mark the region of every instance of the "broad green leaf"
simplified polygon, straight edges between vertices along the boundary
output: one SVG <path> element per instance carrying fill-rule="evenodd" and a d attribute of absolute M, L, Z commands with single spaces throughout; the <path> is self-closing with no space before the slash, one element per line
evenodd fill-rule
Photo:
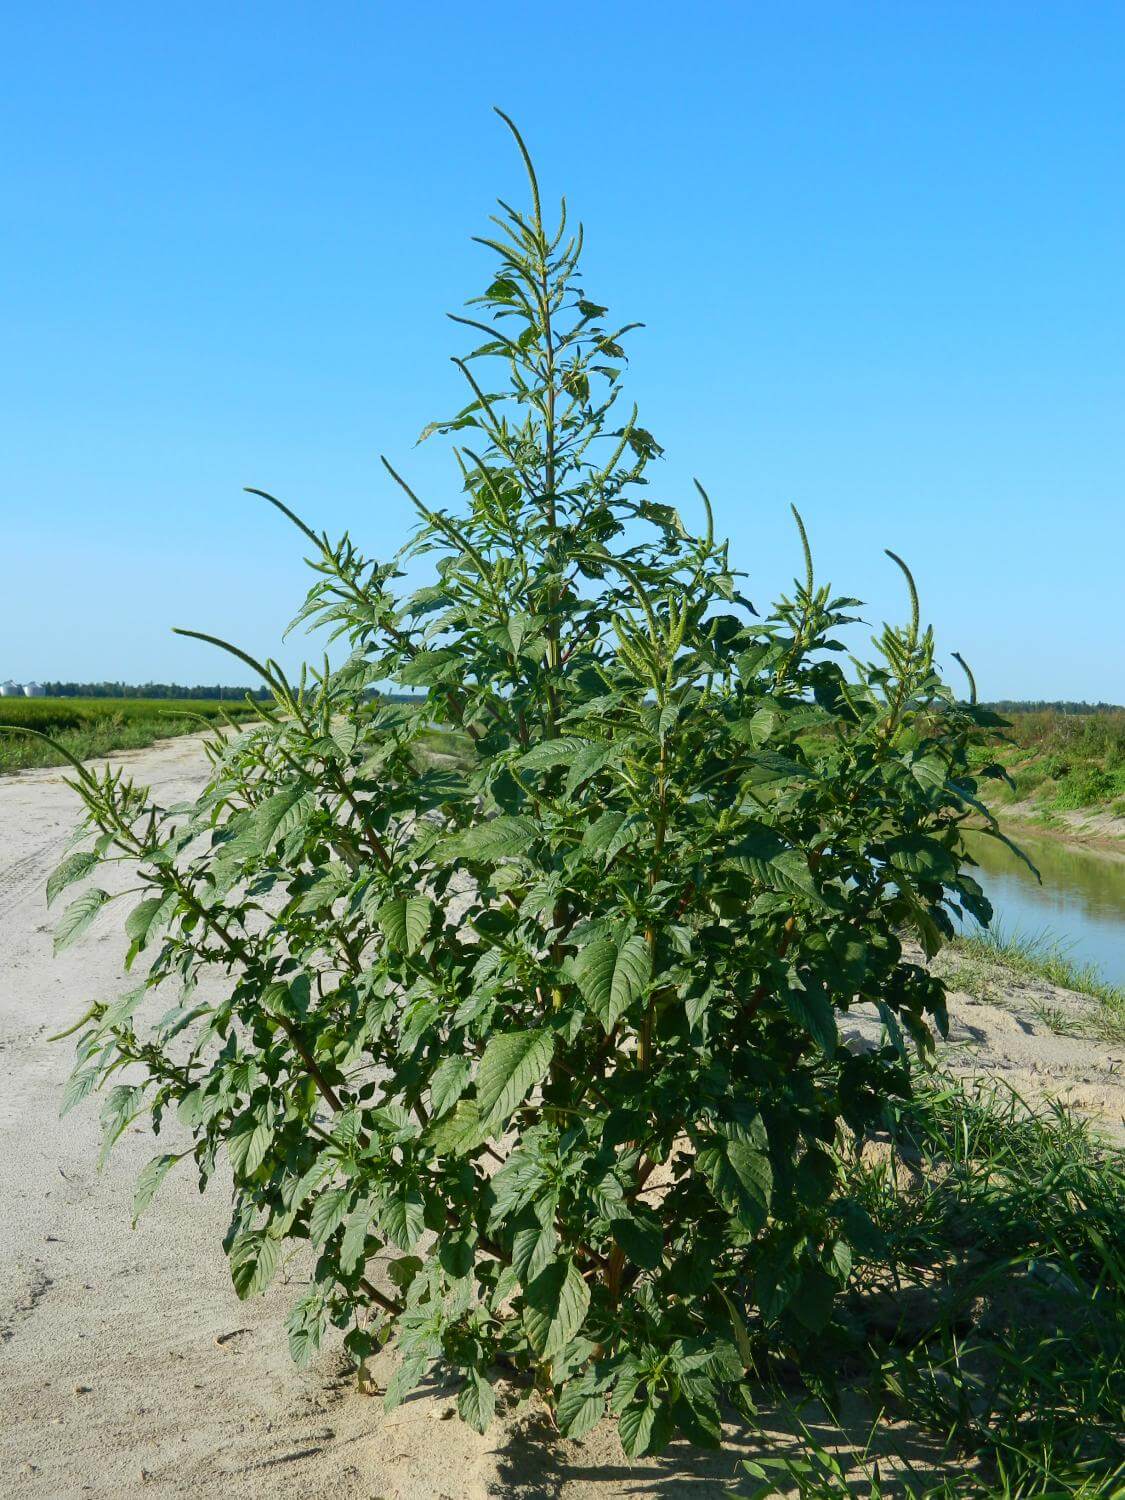
<path fill-rule="evenodd" d="M 905 870 L 917 879 L 945 883 L 955 880 L 957 872 L 956 866 L 948 851 L 934 840 L 915 834 L 908 834 L 888 841 L 885 846 L 889 862 L 894 866 Z"/>
<path fill-rule="evenodd" d="M 475 1261 L 473 1245 L 465 1234 L 444 1234 L 438 1242 L 438 1254 L 441 1265 L 447 1274 L 455 1280 L 462 1280 L 471 1274 Z"/>
<path fill-rule="evenodd" d="M 571 763 L 583 749 L 587 742 L 569 737 L 543 740 L 534 745 L 520 757 L 520 767 L 530 770 L 547 770 Z"/>
<path fill-rule="evenodd" d="M 458 1396 L 458 1410 L 461 1417 L 472 1429 L 481 1434 L 487 1430 L 495 1411 L 495 1393 L 492 1386 L 478 1370 L 470 1369 L 465 1383 Z"/>
<path fill-rule="evenodd" d="M 554 1261 L 525 1290 L 524 1322 L 531 1345 L 542 1358 L 550 1360 L 562 1350 L 580 1330 L 589 1307 L 590 1291 L 577 1268 L 571 1261 Z"/>
<path fill-rule="evenodd" d="M 442 1116 L 459 1100 L 470 1078 L 471 1066 L 469 1059 L 464 1056 L 445 1057 L 438 1065 L 430 1079 L 431 1109 L 434 1118 Z"/>
<path fill-rule="evenodd" d="M 83 1069 L 77 1067 L 69 1076 L 64 1088 L 60 1110 L 60 1118 L 65 1115 L 78 1103 L 89 1095 L 96 1085 L 100 1070 L 97 1065 Z"/>
<path fill-rule="evenodd" d="M 626 818 L 626 814 L 620 811 L 610 810 L 603 813 L 586 828 L 582 841 L 583 847 L 590 851 L 605 850 L 619 833 Z"/>
<path fill-rule="evenodd" d="M 945 785 L 947 770 L 945 762 L 939 755 L 930 753 L 911 762 L 910 770 L 919 785 L 932 790 Z"/>
<path fill-rule="evenodd" d="M 83 878 L 93 870 L 99 862 L 98 856 L 91 851 L 80 851 L 71 854 L 53 871 L 47 882 L 46 889 L 47 906 L 50 906 L 61 891 L 71 884 Z"/>
<path fill-rule="evenodd" d="M 142 1170 L 138 1177 L 134 1193 L 132 1222 L 134 1227 L 170 1169 L 180 1157 L 173 1153 L 166 1153 L 155 1156 Z"/>
<path fill-rule="evenodd" d="M 144 1101 L 144 1085 L 117 1085 L 110 1092 L 100 1112 L 100 1120 L 102 1131 L 102 1141 L 97 1163 L 98 1170 L 102 1169 L 115 1142 L 140 1111 Z"/>
<path fill-rule="evenodd" d="M 544 1221 L 534 1208 L 529 1208 L 517 1221 L 522 1226 L 514 1232 L 512 1247 L 512 1264 L 522 1284 L 526 1286 L 538 1277 L 551 1261 L 558 1245 L 558 1239 L 553 1220 L 553 1206 Z"/>
<path fill-rule="evenodd" d="M 650 1401 L 632 1402 L 621 1414 L 618 1421 L 618 1433 L 623 1448 L 628 1457 L 635 1458 L 660 1450 L 667 1442 L 671 1435 L 673 1423 L 667 1406 Z"/>
<path fill-rule="evenodd" d="M 579 989 L 590 1008 L 601 1022 L 606 1032 L 610 1032 L 623 1014 L 644 991 L 651 977 L 651 960 L 648 946 L 641 934 L 634 934 L 619 945 L 609 938 L 599 939 L 583 948 L 574 961 L 573 969 Z"/>
<path fill-rule="evenodd" d="M 696 1159 L 697 1168 L 707 1176 L 716 1200 L 748 1231 L 758 1231 L 767 1221 L 772 1189 L 772 1171 L 767 1154 L 749 1139 L 717 1139 L 700 1151 Z"/>
<path fill-rule="evenodd" d="M 419 1383 L 430 1360 L 424 1355 L 405 1355 L 388 1383 L 384 1396 L 384 1410 L 388 1413 L 394 1410 Z"/>
<path fill-rule="evenodd" d="M 343 1221 L 348 1211 L 350 1193 L 348 1188 L 340 1187 L 326 1189 L 317 1197 L 312 1206 L 309 1217 L 309 1231 L 312 1244 L 316 1247 L 322 1246 Z"/>
<path fill-rule="evenodd" d="M 148 933 L 156 914 L 164 904 L 164 898 L 155 897 L 145 899 L 134 908 L 125 922 L 125 934 L 134 942 L 142 944 Z"/>
<path fill-rule="evenodd" d="M 559 1429 L 564 1436 L 575 1440 L 581 1438 L 594 1427 L 605 1412 L 605 1396 L 594 1389 L 592 1379 L 586 1375 L 568 1381 L 559 1398 L 556 1410 L 556 1418 Z"/>
<path fill-rule="evenodd" d="M 348 1273 L 357 1268 L 361 1269 L 367 1235 L 375 1210 L 375 1202 L 371 1197 L 360 1199 L 348 1217 L 341 1241 L 339 1257 L 341 1269 Z"/>
<path fill-rule="evenodd" d="M 829 1056 L 833 1055 L 838 1044 L 838 1032 L 833 1008 L 822 986 L 814 980 L 804 980 L 794 972 L 790 977 L 785 993 L 785 1001 L 787 1008 L 798 1024 L 808 1031 L 822 1051 Z"/>
<path fill-rule="evenodd" d="M 391 1190 L 383 1199 L 379 1206 L 378 1213 L 380 1227 L 390 1240 L 405 1253 L 411 1250 L 421 1235 L 424 1225 L 424 1205 L 422 1197 L 416 1188 L 403 1186 Z"/>
<path fill-rule="evenodd" d="M 230 1264 L 233 1284 L 241 1301 L 264 1291 L 275 1275 L 282 1256 L 282 1243 L 262 1231 L 256 1230 L 237 1235 L 230 1252 Z"/>
<path fill-rule="evenodd" d="M 477 1076 L 476 1101 L 481 1118 L 492 1128 L 502 1125 L 546 1074 L 554 1052 L 555 1035 L 542 1029 L 497 1034 L 489 1042 L 479 1064 Z"/>
<path fill-rule="evenodd" d="M 76 940 L 91 924 L 109 898 L 106 892 L 98 888 L 92 888 L 81 895 L 65 909 L 54 935 L 54 952 L 58 954 Z"/>
<path fill-rule="evenodd" d="M 487 1135 L 476 1100 L 461 1098 L 450 1112 L 431 1122 L 421 1138 L 440 1155 L 460 1155 L 468 1153 L 479 1147 Z"/>
<path fill-rule="evenodd" d="M 433 912 L 433 905 L 426 897 L 412 896 L 394 898 L 380 906 L 377 915 L 378 923 L 391 947 L 408 955 L 416 953 L 426 936 Z"/>
<path fill-rule="evenodd" d="M 261 1114 L 248 1112 L 238 1117 L 233 1126 L 227 1142 L 229 1156 L 235 1172 L 241 1176 L 248 1177 L 254 1173 L 264 1160 L 272 1139 L 272 1130 Z"/>
<path fill-rule="evenodd" d="M 298 1368 L 305 1369 L 319 1348 L 327 1320 L 327 1314 L 319 1287 L 314 1287 L 293 1308 L 287 1321 L 288 1340 L 291 1357 Z"/>
<path fill-rule="evenodd" d="M 466 859 L 488 863 L 519 856 L 526 856 L 539 831 L 530 819 L 520 816 L 502 815 L 481 823 L 455 837 L 452 843 L 455 852 Z"/>
<path fill-rule="evenodd" d="M 615 1241 L 634 1265 L 646 1270 L 652 1270 L 661 1264 L 663 1249 L 663 1232 L 659 1219 L 654 1212 L 637 1208 L 630 1216 L 616 1218 L 611 1222 L 610 1229 Z"/>
<path fill-rule="evenodd" d="M 295 781 L 292 785 L 273 795 L 256 807 L 247 823 L 227 848 L 228 857 L 253 858 L 265 855 L 304 819 L 316 804 L 303 781 Z"/>
<path fill-rule="evenodd" d="M 620 757 L 620 752 L 616 746 L 609 744 L 591 744 L 584 747 L 571 763 L 564 786 L 564 792 L 567 797 L 573 796 L 581 785 Z"/>

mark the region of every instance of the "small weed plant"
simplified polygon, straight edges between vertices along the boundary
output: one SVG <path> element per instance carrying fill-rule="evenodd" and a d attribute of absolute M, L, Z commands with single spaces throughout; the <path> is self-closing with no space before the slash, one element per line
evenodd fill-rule
<path fill-rule="evenodd" d="M 151 1161 L 137 1187 L 137 1214 L 181 1158 L 206 1182 L 229 1167 L 235 1198 L 226 1248 L 238 1295 L 262 1292 L 291 1252 L 311 1247 L 311 1281 L 288 1321 L 293 1357 L 307 1362 L 333 1324 L 358 1364 L 389 1343 L 401 1356 L 385 1397 L 394 1406 L 436 1365 L 458 1381 L 461 1417 L 482 1431 L 493 1414 L 498 1371 L 525 1372 L 566 1434 L 579 1436 L 610 1411 L 630 1456 L 657 1450 L 675 1434 L 716 1445 L 722 1396 L 739 1391 L 758 1339 L 795 1360 L 823 1333 L 856 1259 L 879 1241 L 870 1208 L 849 1187 L 833 1149 L 842 1129 L 861 1137 L 910 1093 L 906 1038 L 925 1052 L 946 1021 L 942 981 L 903 953 L 904 929 L 932 956 L 952 932 L 954 909 L 990 917 L 960 841 L 964 819 L 983 812 L 967 755 L 990 716 L 944 686 L 908 569 L 909 623 L 880 632 L 873 661 L 843 666 L 836 634 L 858 603 L 817 583 L 799 516 L 803 576 L 764 619 L 755 614 L 699 490 L 700 529 L 645 487 L 660 446 L 619 397 L 627 334 L 580 285 L 581 231 L 546 224 L 533 166 L 517 134 L 531 189 L 527 212 L 503 205 L 483 243 L 497 261 L 488 288 L 460 323 L 477 336 L 460 367 L 468 404 L 424 433 L 451 435 L 462 500 L 451 510 L 429 505 L 387 464 L 420 513 L 419 527 L 397 558 L 374 562 L 271 502 L 303 531 L 317 579 L 297 618 L 348 642 L 347 660 L 289 681 L 279 666 L 217 641 L 258 671 L 271 697 L 253 706 L 261 721 L 211 745 L 211 778 L 193 804 L 164 807 L 122 773 L 76 769 L 87 834 L 52 877 L 49 894 L 90 881 L 63 912 L 57 942 L 72 942 L 113 897 L 95 881 L 101 865 L 127 861 L 144 886 L 124 921 L 138 984 L 84 1018 L 66 1106 L 105 1085 L 104 1150 L 142 1113 L 190 1137 Z M 862 1001 L 879 1007 L 887 1043 L 864 1053 L 841 1045 L 837 1019 Z M 400 598 L 402 564 L 425 557 L 434 581 Z M 414 694 L 413 701 L 372 700 L 373 686 Z"/>

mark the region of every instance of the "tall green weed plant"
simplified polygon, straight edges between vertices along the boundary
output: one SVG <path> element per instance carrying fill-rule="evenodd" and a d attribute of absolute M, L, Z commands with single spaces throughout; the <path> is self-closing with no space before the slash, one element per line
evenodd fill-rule
<path fill-rule="evenodd" d="M 546 219 L 533 166 L 517 134 L 531 193 L 526 211 L 502 205 L 482 243 L 496 263 L 488 287 L 458 322 L 476 342 L 459 360 L 467 404 L 423 435 L 450 437 L 462 500 L 449 510 L 423 499 L 386 463 L 421 519 L 400 555 L 380 562 L 318 532 L 266 495 L 303 533 L 317 580 L 297 618 L 348 644 L 347 660 L 289 681 L 280 666 L 216 641 L 257 671 L 270 694 L 256 725 L 211 745 L 212 775 L 194 803 L 166 808 L 122 773 L 75 769 L 87 835 L 52 878 L 50 895 L 87 881 L 62 914 L 58 944 L 74 941 L 112 898 L 94 882 L 104 861 L 135 864 L 145 889 L 124 920 L 136 987 L 85 1016 L 66 1106 L 102 1087 L 105 1149 L 139 1116 L 189 1137 L 142 1172 L 137 1213 L 180 1160 L 208 1183 L 222 1167 L 234 1174 L 234 1210 L 225 1244 L 239 1297 L 263 1291 L 293 1251 L 312 1247 L 313 1280 L 288 1321 L 293 1357 L 305 1363 L 334 1325 L 358 1364 L 389 1342 L 401 1358 L 385 1399 L 393 1407 L 436 1365 L 458 1380 L 461 1417 L 485 1429 L 505 1370 L 534 1381 L 564 1434 L 578 1435 L 612 1412 L 629 1455 L 657 1450 L 678 1432 L 701 1444 L 720 1441 L 720 1399 L 744 1382 L 754 1339 L 795 1357 L 824 1329 L 856 1256 L 877 1242 L 869 1213 L 842 1181 L 832 1147 L 842 1129 L 862 1136 L 910 1089 L 907 1038 L 925 1054 L 946 1022 L 943 983 L 902 946 L 905 930 L 932 956 L 951 933 L 954 909 L 990 916 L 960 841 L 963 820 L 982 809 L 966 754 L 989 717 L 943 684 L 906 565 L 909 621 L 878 634 L 873 661 L 845 663 L 837 635 L 858 604 L 817 582 L 801 518 L 802 576 L 763 619 L 754 612 L 701 488 L 686 514 L 648 496 L 660 446 L 620 398 L 627 334 L 580 282 L 581 231 Z M 863 1053 L 841 1044 L 839 1019 L 862 1001 L 879 1007 L 887 1043 Z M 402 568 L 424 558 L 434 581 L 401 598 Z M 372 701 L 373 686 L 414 693 L 412 702 Z M 218 975 L 224 997 L 204 1002 L 196 982 Z"/>

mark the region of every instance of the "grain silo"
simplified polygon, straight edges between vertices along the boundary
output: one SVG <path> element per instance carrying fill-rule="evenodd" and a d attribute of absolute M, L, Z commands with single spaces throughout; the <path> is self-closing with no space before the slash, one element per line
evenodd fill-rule
<path fill-rule="evenodd" d="M 0 683 L 0 697 L 12 697 L 21 695 L 22 691 L 21 686 L 10 680 Z"/>
<path fill-rule="evenodd" d="M 36 682 L 30 682 L 24 685 L 23 691 L 25 696 L 30 698 L 35 697 L 41 697 L 45 696 L 45 691 L 42 685 Z"/>

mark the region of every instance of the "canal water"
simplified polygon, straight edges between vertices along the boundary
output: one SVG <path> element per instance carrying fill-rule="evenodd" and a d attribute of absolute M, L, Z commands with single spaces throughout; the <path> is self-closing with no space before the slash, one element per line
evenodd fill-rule
<path fill-rule="evenodd" d="M 1125 986 L 1125 858 L 1020 832 L 1012 836 L 1042 875 L 1041 886 L 1024 863 L 999 841 L 980 833 L 966 834 L 966 844 L 981 869 L 973 872 L 996 910 L 993 927 L 1009 938 L 1020 936 L 1056 946 L 1078 966 L 1092 965 L 1110 983 Z"/>

